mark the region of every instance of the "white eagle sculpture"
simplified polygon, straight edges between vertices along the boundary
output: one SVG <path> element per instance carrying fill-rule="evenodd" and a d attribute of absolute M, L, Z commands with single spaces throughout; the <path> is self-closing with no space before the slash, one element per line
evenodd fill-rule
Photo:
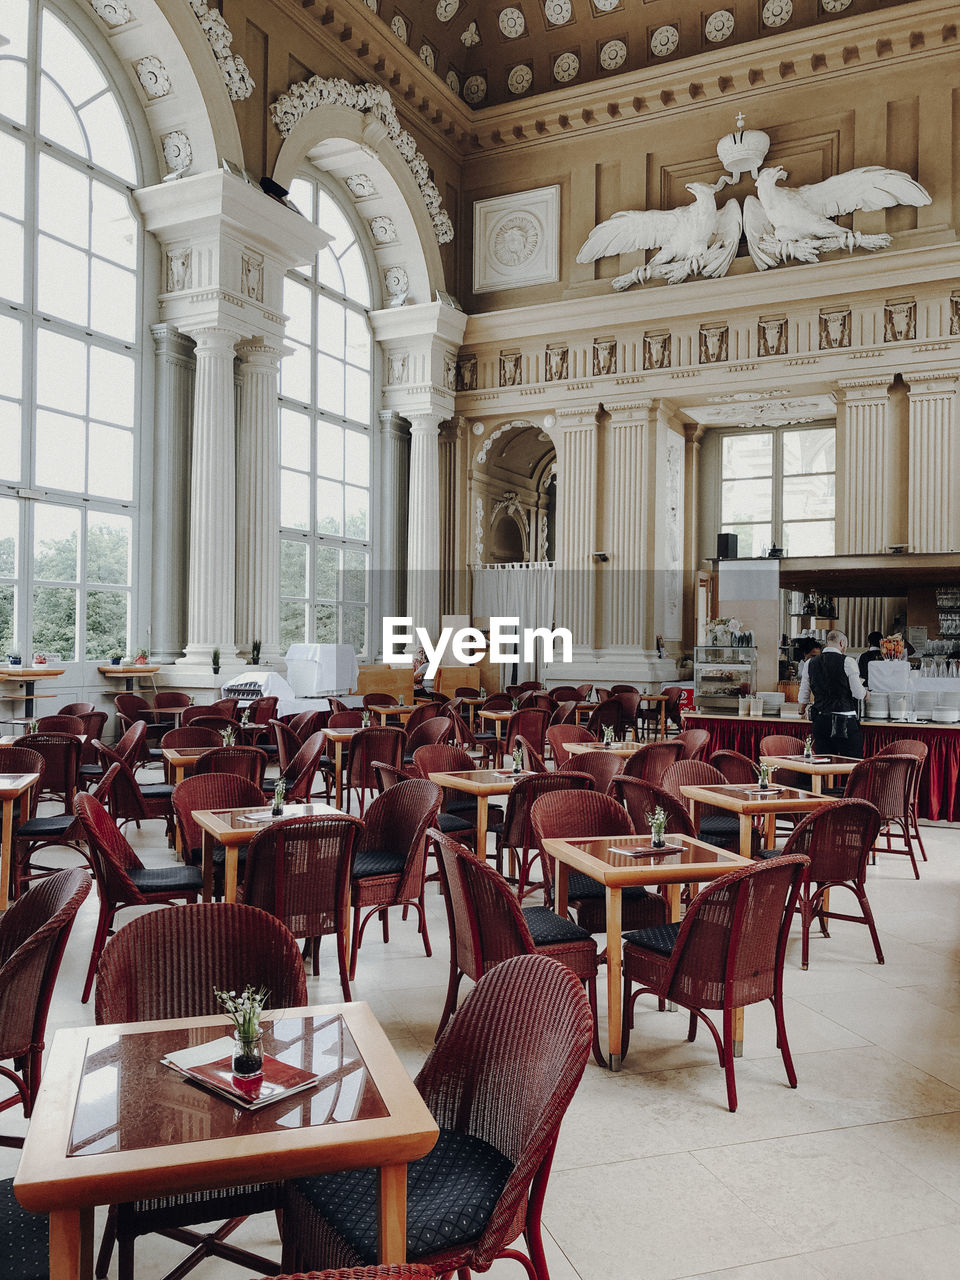
<path fill-rule="evenodd" d="M 757 196 L 746 196 L 743 209 L 743 223 L 751 256 L 760 271 L 790 260 L 817 262 L 820 254 L 843 248 L 873 250 L 889 246 L 892 238 L 886 234 L 866 234 L 840 227 L 831 219 L 859 210 L 870 212 L 900 205 L 921 206 L 930 204 L 931 198 L 924 188 L 906 173 L 880 166 L 865 166 L 842 173 L 817 183 L 793 189 L 779 186 L 789 175 L 781 166 L 762 169 L 756 179 Z"/>
<path fill-rule="evenodd" d="M 679 283 L 696 274 L 713 277 L 724 276 L 737 252 L 742 228 L 741 212 L 737 200 L 730 200 L 718 211 L 715 197 L 720 184 L 686 183 L 686 188 L 694 197 L 693 203 L 666 211 L 620 211 L 593 229 L 577 256 L 577 262 L 584 263 L 639 250 L 655 248 L 659 250 L 649 262 L 613 279 L 613 288 L 620 291 L 657 276 L 671 283 Z"/>

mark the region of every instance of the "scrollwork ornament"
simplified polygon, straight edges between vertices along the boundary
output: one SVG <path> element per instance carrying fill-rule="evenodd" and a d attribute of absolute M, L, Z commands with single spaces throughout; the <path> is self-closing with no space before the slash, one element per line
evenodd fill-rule
<path fill-rule="evenodd" d="M 132 20 L 133 14 L 128 5 L 122 0 L 90 0 L 91 6 L 95 12 L 107 26 L 113 29 L 124 25 Z"/>
<path fill-rule="evenodd" d="M 220 13 L 214 9 L 210 9 L 204 0 L 189 0 L 190 6 L 198 20 L 219 66 L 230 99 L 236 101 L 249 98 L 255 87 L 251 74 L 243 59 L 231 52 L 233 34 Z"/>

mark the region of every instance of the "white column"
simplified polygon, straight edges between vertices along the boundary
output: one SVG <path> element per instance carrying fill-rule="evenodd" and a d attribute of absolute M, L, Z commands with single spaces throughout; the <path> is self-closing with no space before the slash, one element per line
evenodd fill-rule
<path fill-rule="evenodd" d="M 597 501 L 598 428 L 595 413 L 578 411 L 558 413 L 555 437 L 557 441 L 557 599 L 556 614 L 557 624 L 570 628 L 575 648 L 593 649 L 595 645 L 596 577 L 593 553 L 605 549 L 596 546 Z"/>
<path fill-rule="evenodd" d="M 695 643 L 696 621 L 696 586 L 699 557 L 699 476 L 701 441 L 706 429 L 701 424 L 689 423 L 683 426 L 685 440 L 684 459 L 684 572 L 683 647 L 691 650 Z"/>
<path fill-rule="evenodd" d="M 379 576 L 377 596 L 382 616 L 402 616 L 405 609 L 406 590 L 405 553 L 407 535 L 410 438 L 407 425 L 395 410 L 382 410 L 379 415 L 381 433 L 380 534 Z"/>
<path fill-rule="evenodd" d="M 469 428 L 465 418 L 457 417 L 441 429 L 439 443 L 441 536 L 441 614 L 459 614 L 465 612 L 469 596 L 466 565 L 468 561 L 467 542 L 467 512 L 465 494 L 467 476 L 466 441 Z"/>
<path fill-rule="evenodd" d="M 610 556 L 609 566 L 604 566 L 604 574 L 609 580 L 604 609 L 605 626 L 604 645 L 637 647 L 643 645 L 644 578 L 650 567 L 643 562 L 643 514 L 653 495 L 641 487 L 641 476 L 644 463 L 644 434 L 649 417 L 650 400 L 611 408 L 607 425 L 608 438 L 605 459 L 607 500 L 602 503 L 605 514 L 605 549 Z"/>
<path fill-rule="evenodd" d="M 889 379 L 885 376 L 882 381 L 841 381 L 838 399 L 838 436 L 836 549 L 838 554 L 877 554 L 886 550 L 887 454 L 885 431 Z"/>
<path fill-rule="evenodd" d="M 234 365 L 237 334 L 221 328 L 209 327 L 194 330 L 196 368 L 193 424 L 187 636 L 186 654 L 179 662 L 190 665 L 209 665 L 214 648 L 219 648 L 222 666 L 235 662 L 235 581 L 236 541 L 235 532 L 236 464 Z"/>
<path fill-rule="evenodd" d="M 245 653 L 249 653 L 252 641 L 261 641 L 261 662 L 266 665 L 280 661 L 280 534 L 279 365 L 283 348 L 253 341 L 240 345 L 240 407 L 237 444 L 236 532 L 237 540 L 236 584 L 236 638 Z"/>
<path fill-rule="evenodd" d="M 187 563 L 187 517 L 190 493 L 189 466 L 194 376 L 193 342 L 170 324 L 151 325 L 156 351 L 156 408 L 153 468 L 152 591 L 150 650 L 156 661 L 171 662 L 182 655 L 186 636 L 187 597 L 185 568 Z"/>
<path fill-rule="evenodd" d="M 957 473 L 960 462 L 960 442 L 958 438 L 958 372 L 951 371 L 911 382 L 909 389 L 909 477 L 908 481 L 909 525 L 909 550 L 915 553 L 960 551 L 960 484 Z"/>
<path fill-rule="evenodd" d="M 411 414 L 408 533 L 407 540 L 407 611 L 413 618 L 413 625 L 426 628 L 434 639 L 438 634 L 440 615 L 439 597 L 440 559 L 439 434 L 441 415 L 435 412 Z"/>

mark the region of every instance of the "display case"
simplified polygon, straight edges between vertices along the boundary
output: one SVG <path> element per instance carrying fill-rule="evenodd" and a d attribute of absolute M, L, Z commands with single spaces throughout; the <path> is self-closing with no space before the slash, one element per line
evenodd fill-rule
<path fill-rule="evenodd" d="M 697 646 L 694 652 L 694 694 L 696 705 L 703 710 L 737 710 L 739 697 L 756 692 L 757 649 L 753 647 L 711 646 Z"/>

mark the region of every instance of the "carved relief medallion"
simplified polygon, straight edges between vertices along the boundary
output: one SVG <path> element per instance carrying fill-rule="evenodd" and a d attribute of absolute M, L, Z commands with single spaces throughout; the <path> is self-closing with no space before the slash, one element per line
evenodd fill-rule
<path fill-rule="evenodd" d="M 821 311 L 819 317 L 819 349 L 824 350 L 846 348 L 851 345 L 851 313 L 849 309 Z"/>

